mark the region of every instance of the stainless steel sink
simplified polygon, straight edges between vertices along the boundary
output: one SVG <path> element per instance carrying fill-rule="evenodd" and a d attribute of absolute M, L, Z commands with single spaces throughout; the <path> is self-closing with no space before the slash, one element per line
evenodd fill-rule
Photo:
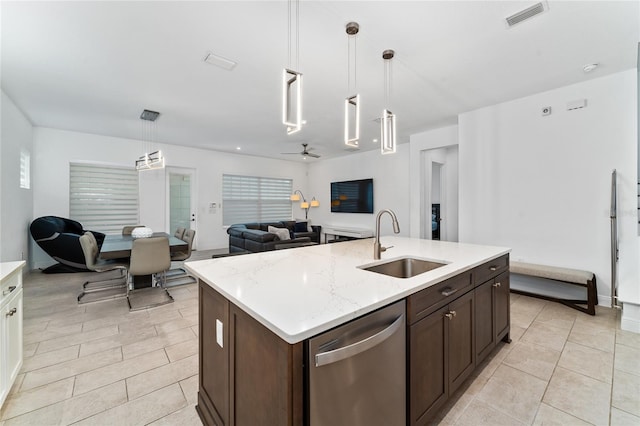
<path fill-rule="evenodd" d="M 407 257 L 406 257 L 371 266 L 359 266 L 361 269 L 386 275 L 398 278 L 410 278 L 423 273 L 447 265 L 444 263 Z"/>

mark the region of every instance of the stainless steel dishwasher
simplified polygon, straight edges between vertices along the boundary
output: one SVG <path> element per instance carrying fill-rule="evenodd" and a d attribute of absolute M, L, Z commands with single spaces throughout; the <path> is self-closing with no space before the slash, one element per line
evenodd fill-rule
<path fill-rule="evenodd" d="M 309 422 L 311 426 L 404 425 L 406 416 L 406 348 L 405 304 L 403 300 L 310 339 L 308 344 L 309 388 Z"/>

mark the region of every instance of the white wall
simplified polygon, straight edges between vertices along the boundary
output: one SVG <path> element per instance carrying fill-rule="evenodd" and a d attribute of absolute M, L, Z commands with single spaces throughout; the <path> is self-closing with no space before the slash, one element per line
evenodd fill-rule
<path fill-rule="evenodd" d="M 32 189 L 20 189 L 20 158 L 21 150 L 26 150 L 33 156 L 32 136 L 33 128 L 29 121 L 6 94 L 2 91 L 0 104 L 1 108 L 0 169 L 1 194 L 0 199 L 0 262 L 11 261 L 26 259 L 28 255 L 29 227 L 32 217 L 33 203 Z"/>
<path fill-rule="evenodd" d="M 341 226 L 355 228 L 363 228 L 375 231 L 375 221 L 376 213 L 382 209 L 391 209 L 396 213 L 401 230 L 400 235 L 409 236 L 409 171 L 407 166 L 409 158 L 409 144 L 400 144 L 395 154 L 382 155 L 379 150 L 351 154 L 343 157 L 319 161 L 309 164 L 308 186 L 309 191 L 303 191 L 308 200 L 314 196 L 320 201 L 320 207 L 309 210 L 309 217 L 312 223 L 324 226 Z M 374 184 L 374 214 L 330 213 L 330 183 L 334 181 L 351 180 L 373 178 Z M 390 217 L 383 217 L 381 221 L 381 235 L 388 235 L 393 234 Z"/>
<path fill-rule="evenodd" d="M 636 199 L 637 118 L 636 111 L 636 70 L 630 70 L 459 115 L 460 171 L 460 241 L 512 247 L 511 259 L 589 270 L 596 274 L 600 305 L 610 305 L 610 186 L 612 169 L 618 170 L 619 222 L 620 237 L 619 288 L 620 299 L 636 303 L 640 301 Z M 587 99 L 587 108 L 567 112 L 566 103 L 578 99 Z M 542 117 L 541 108 L 552 106 L 552 115 Z"/>
<path fill-rule="evenodd" d="M 133 166 L 135 160 L 142 152 L 143 143 L 140 141 L 45 128 L 34 128 L 34 173 L 33 186 L 34 196 L 33 217 L 52 215 L 69 217 L 69 163 L 74 161 L 97 162 Z M 222 174 L 233 174 L 292 178 L 294 188 L 301 188 L 306 195 L 306 163 L 270 159 L 190 148 L 173 145 L 154 144 L 153 149 L 162 149 L 168 166 L 195 168 L 198 205 L 197 216 L 197 247 L 202 250 L 228 247 L 228 236 L 222 224 L 222 209 L 218 208 L 215 213 L 211 213 L 208 207 L 209 202 L 222 203 Z M 166 210 L 166 191 L 165 170 L 140 172 L 140 223 L 159 231 L 169 231 L 165 216 Z M 32 267 L 42 267 L 52 263 L 49 257 L 37 248 Z"/>

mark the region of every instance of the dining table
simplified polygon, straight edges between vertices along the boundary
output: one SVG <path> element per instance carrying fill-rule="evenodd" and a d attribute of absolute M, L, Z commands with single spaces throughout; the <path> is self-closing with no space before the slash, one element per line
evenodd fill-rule
<path fill-rule="evenodd" d="M 134 239 L 131 235 L 122 235 L 118 234 L 111 235 L 107 234 L 105 237 L 100 250 L 100 259 L 121 259 L 130 257 Z M 184 251 L 188 250 L 188 243 L 172 235 L 162 232 L 157 232 L 150 235 L 153 237 L 163 236 L 169 238 L 170 252 L 172 253 Z"/>

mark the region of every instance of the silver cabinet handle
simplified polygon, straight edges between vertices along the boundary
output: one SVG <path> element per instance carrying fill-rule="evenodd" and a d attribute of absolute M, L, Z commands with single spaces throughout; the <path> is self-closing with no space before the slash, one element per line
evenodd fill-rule
<path fill-rule="evenodd" d="M 16 289 L 16 286 L 10 286 L 8 289 L 8 290 L 3 291 L 3 296 L 5 296 L 9 294 Z"/>
<path fill-rule="evenodd" d="M 488 269 L 490 269 L 490 271 L 495 271 L 499 268 L 496 266 L 492 266 Z"/>
<path fill-rule="evenodd" d="M 404 326 L 405 319 L 404 314 L 401 314 L 391 325 L 379 332 L 360 341 L 341 348 L 325 352 L 322 352 L 315 355 L 315 366 L 318 367 L 336 362 L 348 358 L 372 348 L 381 343 L 395 333 L 400 327 Z"/>
<path fill-rule="evenodd" d="M 17 312 L 17 308 L 12 308 L 11 310 L 6 313 L 6 317 L 12 316 Z"/>
<path fill-rule="evenodd" d="M 493 288 L 494 287 L 496 288 L 501 287 L 501 283 L 499 282 L 495 282 L 497 283 L 493 284 Z"/>
<path fill-rule="evenodd" d="M 445 296 L 446 297 L 451 295 L 457 292 L 459 290 L 457 289 L 453 289 L 449 287 L 447 287 L 441 291 L 441 295 Z"/>
<path fill-rule="evenodd" d="M 446 317 L 450 320 L 452 320 L 452 318 L 456 316 L 456 311 L 451 311 L 443 315 Z"/>

